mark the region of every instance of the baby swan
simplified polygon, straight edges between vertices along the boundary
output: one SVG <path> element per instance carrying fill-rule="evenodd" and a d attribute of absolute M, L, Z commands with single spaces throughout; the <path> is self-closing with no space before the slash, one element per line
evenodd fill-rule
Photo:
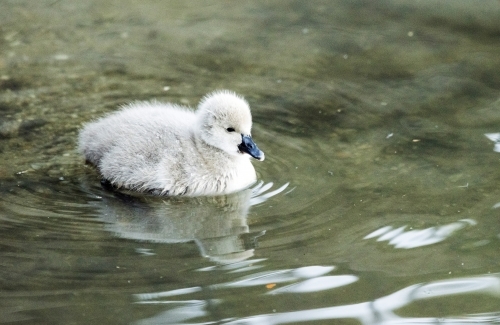
<path fill-rule="evenodd" d="M 84 126 L 79 135 L 79 151 L 85 156 L 86 160 L 96 166 L 104 178 L 116 187 L 139 191 L 146 191 L 166 195 L 181 195 L 192 196 L 225 194 L 237 191 L 247 187 L 256 181 L 255 170 L 249 158 L 264 160 L 264 153 L 256 146 L 251 137 L 252 119 L 248 103 L 241 97 L 230 91 L 222 90 L 208 94 L 200 101 L 196 113 L 187 107 L 156 102 L 135 102 L 127 105 L 120 110 Z"/>

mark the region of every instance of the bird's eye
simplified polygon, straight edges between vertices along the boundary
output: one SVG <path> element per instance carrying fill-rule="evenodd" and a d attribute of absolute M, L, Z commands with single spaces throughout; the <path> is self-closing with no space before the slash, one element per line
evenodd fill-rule
<path fill-rule="evenodd" d="M 236 130 L 234 128 L 230 127 L 226 129 L 228 133 L 229 132 L 233 132 Z"/>

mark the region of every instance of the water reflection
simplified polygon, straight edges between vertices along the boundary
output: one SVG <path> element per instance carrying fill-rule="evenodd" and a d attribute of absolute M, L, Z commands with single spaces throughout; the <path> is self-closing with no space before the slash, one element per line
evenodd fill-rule
<path fill-rule="evenodd" d="M 500 152 L 500 133 L 489 133 L 485 134 L 485 136 L 492 141 L 495 142 L 494 149 L 492 149 L 496 152 Z"/>
<path fill-rule="evenodd" d="M 289 292 L 309 292 L 325 290 L 344 285 L 357 281 L 357 277 L 351 275 L 333 276 L 322 276 L 334 270 L 335 266 L 309 266 L 293 269 L 289 269 L 261 272 L 252 274 L 229 282 L 211 285 L 209 289 L 240 288 L 265 285 L 269 289 L 274 288 L 278 283 L 293 282 L 298 282 L 293 285 L 274 290 L 267 292 L 270 294 L 275 294 Z M 151 303 L 151 300 L 166 297 L 170 297 L 194 293 L 203 291 L 203 287 L 191 287 L 163 292 L 136 294 L 134 297 L 142 303 Z M 255 264 L 264 260 L 262 259 L 246 260 L 245 263 L 250 263 Z M 323 282 L 324 286 L 318 286 L 317 282 Z"/>
<path fill-rule="evenodd" d="M 357 281 L 358 277 L 351 275 L 340 275 L 338 276 L 322 276 L 309 279 L 302 281 L 302 282 L 290 285 L 271 291 L 267 294 L 295 293 L 317 292 L 318 291 L 327 290 L 347 285 Z"/>
<path fill-rule="evenodd" d="M 284 324 L 311 321 L 339 319 L 354 319 L 363 325 L 380 324 L 442 324 L 461 324 L 477 322 L 488 324 L 498 323 L 500 319 L 500 311 L 477 314 L 465 314 L 458 317 L 426 318 L 398 316 L 395 312 L 417 301 L 456 295 L 479 294 L 500 297 L 500 274 L 473 277 L 459 278 L 412 285 L 385 296 L 372 301 L 348 305 L 259 315 L 243 318 L 222 319 L 217 323 L 226 324 L 252 324 L 265 325 Z M 218 300 L 157 300 L 162 297 L 174 297 L 202 291 L 202 288 L 187 288 L 156 294 L 146 294 L 136 295 L 139 304 L 167 304 L 175 306 L 151 318 L 141 320 L 136 324 L 207 324 L 194 322 L 191 320 L 208 314 L 209 305 L 224 303 Z M 287 292 L 286 288 L 297 294 L 331 289 L 350 284 L 356 281 L 357 277 L 352 275 L 334 276 L 320 276 L 301 281 L 294 286 L 300 290 L 293 290 L 293 286 L 286 286 L 279 290 L 273 290 L 274 294 Z M 283 279 L 291 280 L 288 276 L 294 272 L 306 274 L 312 271 L 310 275 L 321 274 L 326 271 L 332 271 L 334 267 L 323 267 L 313 266 L 300 268 L 295 270 L 286 270 L 270 272 L 266 275 L 256 274 L 247 278 L 274 280 L 280 278 L 280 274 L 287 274 Z M 223 289 L 229 287 L 238 287 L 238 283 L 247 283 L 245 279 L 235 281 L 228 285 L 218 285 L 216 289 Z M 265 280 L 258 280 L 253 284 L 264 284 Z M 329 283 L 336 283 L 337 285 L 329 287 Z"/>
<path fill-rule="evenodd" d="M 229 195 L 210 197 L 191 198 L 140 196 L 128 193 L 113 192 L 113 195 L 104 196 L 101 201 L 94 202 L 97 209 L 99 218 L 106 223 L 105 228 L 119 237 L 124 238 L 157 243 L 178 243 L 194 241 L 197 245 L 201 254 L 213 261 L 226 264 L 233 263 L 249 258 L 253 256 L 257 238 L 263 235 L 265 231 L 251 234 L 246 219 L 250 207 L 261 203 L 282 192 L 288 187 L 288 183 L 276 189 L 269 191 L 273 186 L 272 182 L 265 184 L 261 182 L 252 188 Z M 139 251 L 144 255 L 155 254 L 149 251 Z"/>
<path fill-rule="evenodd" d="M 295 281 L 320 277 L 325 274 L 330 272 L 335 268 L 332 266 L 311 266 L 307 267 L 303 267 L 295 269 L 289 269 L 264 272 L 255 274 L 217 286 L 234 287 L 244 287 L 279 283 Z"/>
<path fill-rule="evenodd" d="M 212 299 L 204 301 L 200 300 L 161 300 L 161 298 L 166 298 L 175 299 L 176 297 L 198 293 L 205 291 L 221 290 L 259 286 L 264 286 L 269 290 L 266 294 L 275 295 L 289 293 L 301 293 L 322 291 L 344 286 L 357 281 L 357 277 L 353 275 L 338 275 L 326 276 L 324 275 L 331 272 L 336 268 L 333 266 L 310 266 L 293 269 L 278 270 L 255 273 L 229 282 L 212 285 L 206 288 L 200 287 L 194 287 L 179 289 L 163 292 L 136 294 L 137 304 L 152 304 L 178 306 L 158 314 L 154 317 L 137 322 L 137 324 L 153 324 L 157 323 L 172 324 L 183 324 L 182 321 L 187 321 L 199 317 L 208 315 L 208 309 L 214 304 L 223 302 L 216 299 Z M 255 264 L 263 260 L 248 260 L 238 266 L 244 267 L 249 263 Z M 295 282 L 291 284 L 273 290 L 279 283 Z M 220 320 L 225 323 L 227 321 L 231 322 L 235 319 Z"/>
<path fill-rule="evenodd" d="M 378 237 L 377 241 L 387 241 L 396 248 L 403 248 L 407 249 L 430 245 L 444 241 L 454 233 L 459 230 L 464 228 L 469 225 L 475 225 L 478 223 L 471 219 L 463 219 L 456 222 L 440 226 L 431 227 L 419 230 L 412 229 L 405 232 L 406 226 L 402 226 L 398 228 L 394 228 L 391 226 L 385 226 L 365 236 L 364 239 L 368 239 Z"/>

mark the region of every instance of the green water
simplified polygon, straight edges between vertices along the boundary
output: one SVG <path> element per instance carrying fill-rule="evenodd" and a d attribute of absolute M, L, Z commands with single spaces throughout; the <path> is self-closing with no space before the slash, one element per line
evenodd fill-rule
<path fill-rule="evenodd" d="M 500 3 L 496 1 L 209 1 L 5 1 L 0 1 L 0 324 L 327 324 L 498 323 L 500 318 L 500 234 L 499 213 L 500 155 L 485 134 L 500 132 Z M 226 197 L 183 199 L 116 195 L 101 188 L 98 173 L 76 153 L 76 138 L 81 125 L 130 101 L 152 99 L 195 106 L 204 94 L 220 87 L 240 92 L 250 103 L 254 120 L 253 137 L 266 155 L 266 161 L 254 163 L 260 180 L 273 186 L 257 195 L 247 191 Z M 289 183 L 279 194 L 264 196 Z"/>

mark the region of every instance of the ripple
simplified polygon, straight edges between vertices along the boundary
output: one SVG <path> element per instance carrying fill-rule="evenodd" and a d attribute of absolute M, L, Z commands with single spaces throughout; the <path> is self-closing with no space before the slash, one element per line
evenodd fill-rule
<path fill-rule="evenodd" d="M 462 295 L 485 295 L 496 299 L 500 298 L 500 273 L 481 276 L 458 278 L 411 285 L 379 298 L 366 302 L 309 309 L 301 309 L 292 311 L 216 320 L 220 324 L 270 324 L 274 325 L 323 320 L 348 319 L 356 320 L 365 325 L 378 324 L 449 323 L 455 324 L 475 322 L 494 323 L 499 319 L 500 311 L 496 310 L 489 312 L 477 314 L 465 314 L 458 316 L 436 318 L 408 317 L 399 316 L 398 311 L 419 301 Z M 263 293 L 278 298 L 277 294 L 293 293 L 299 295 L 305 295 L 311 292 L 322 292 L 349 285 L 357 281 L 358 277 L 351 275 L 323 275 L 332 271 L 334 267 L 311 266 L 294 269 L 269 271 L 253 274 L 241 279 L 237 279 L 225 284 L 213 285 L 211 290 L 222 291 L 237 288 L 245 288 L 249 285 L 260 286 L 265 285 L 269 288 L 274 288 L 268 283 L 297 282 Z M 190 287 L 163 292 L 138 294 L 134 295 L 139 304 L 171 305 L 172 307 L 152 317 L 138 322 L 143 324 L 152 319 L 167 324 L 204 324 L 192 321 L 202 315 L 208 315 L 209 306 L 214 303 L 223 308 L 225 301 L 221 299 L 199 300 L 185 299 L 175 299 L 198 294 L 205 289 L 198 287 Z M 171 320 L 175 314 L 175 322 Z M 287 302 L 282 301 L 285 307 Z M 276 299 L 273 304 L 277 303 Z"/>
<path fill-rule="evenodd" d="M 325 290 L 329 290 L 335 288 L 343 286 L 356 282 L 358 279 L 358 277 L 351 275 L 340 275 L 338 276 L 322 276 L 306 280 L 299 283 L 290 285 L 268 292 L 267 293 L 272 295 L 286 293 L 297 293 L 316 292 Z"/>
<path fill-rule="evenodd" d="M 305 279 L 314 278 L 330 272 L 335 268 L 332 266 L 310 266 L 295 269 L 283 270 L 279 270 L 254 274 L 248 276 L 222 285 L 228 287 L 243 287 L 254 286 L 272 283 L 280 283 L 294 281 L 301 279 Z"/>
<path fill-rule="evenodd" d="M 2 212 L 0 218 L 5 221 L 2 225 L 6 227 L 16 225 L 21 225 L 30 228 L 57 230 L 64 233 L 84 230 L 88 227 L 93 228 L 95 222 L 89 217 L 93 212 L 93 208 L 88 202 L 99 199 L 96 195 L 82 188 L 80 184 L 67 181 L 54 180 L 53 178 L 44 178 L 36 180 L 19 177 L 17 180 L 9 182 L 3 182 L 1 189 L 2 194 L 0 199 Z"/>
<path fill-rule="evenodd" d="M 5 289 L 14 289 L 18 292 L 31 290 L 35 293 L 38 289 L 49 287 L 53 290 L 46 294 L 55 297 L 70 285 L 77 289 L 85 286 L 85 281 L 94 278 L 95 274 L 116 271 L 116 260 L 95 247 L 113 247 L 109 241 L 110 237 L 103 228 L 102 222 L 95 218 L 95 209 L 91 203 L 99 200 L 98 189 L 85 187 L 79 179 L 69 179 L 62 181 L 57 179 L 44 177 L 36 178 L 32 175 L 24 174 L 12 179 L 2 181 L 0 201 L 0 228 L 5 229 L 0 243 L 1 251 L 0 286 Z M 102 279 L 102 288 L 108 287 L 112 282 Z"/>
<path fill-rule="evenodd" d="M 494 148 L 493 150 L 496 152 L 500 152 L 500 133 L 488 133 L 484 135 L 486 136 L 486 137 L 495 143 Z"/>
<path fill-rule="evenodd" d="M 267 294 L 275 295 L 285 293 L 298 293 L 315 292 L 332 289 L 350 284 L 358 280 L 357 276 L 349 275 L 323 276 L 331 272 L 336 268 L 333 266 L 308 266 L 294 269 L 277 270 L 254 273 L 228 282 L 211 285 L 212 290 L 221 290 L 233 288 L 243 288 L 261 286 L 265 285 L 269 289 L 273 288 L 278 284 L 290 282 L 296 282 L 293 284 L 284 286 L 280 288 L 267 292 Z M 147 301 L 155 300 L 156 301 L 161 298 L 187 295 L 197 293 L 204 290 L 200 287 L 190 287 L 163 292 L 135 294 L 134 296 L 138 301 L 143 303 Z M 262 260 L 252 260 L 251 263 L 257 263 Z M 227 266 L 219 269 L 220 270 L 227 270 Z M 215 272 L 215 269 L 210 270 Z"/>
<path fill-rule="evenodd" d="M 403 248 L 408 249 L 430 245 L 441 242 L 445 240 L 459 230 L 471 225 L 477 225 L 476 221 L 469 219 L 463 219 L 446 225 L 431 227 L 419 230 L 413 229 L 405 232 L 406 226 L 402 226 L 395 229 L 391 226 L 385 226 L 365 236 L 364 239 L 369 239 L 378 237 L 377 241 L 387 241 L 396 248 Z"/>

